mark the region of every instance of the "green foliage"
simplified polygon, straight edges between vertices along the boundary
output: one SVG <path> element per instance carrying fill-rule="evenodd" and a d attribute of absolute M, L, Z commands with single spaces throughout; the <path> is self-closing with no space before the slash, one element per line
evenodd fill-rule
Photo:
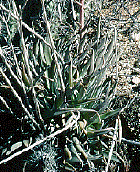
<path fill-rule="evenodd" d="M 117 117 L 120 109 L 110 110 L 110 104 L 114 97 L 114 93 L 117 82 L 107 75 L 110 66 L 114 65 L 116 57 L 114 56 L 116 41 L 116 28 L 103 29 L 106 27 L 99 16 L 94 17 L 92 9 L 93 3 L 89 3 L 86 13 L 85 22 L 85 27 L 83 31 L 79 30 L 78 22 L 79 11 L 76 9 L 78 4 L 73 4 L 72 1 L 67 1 L 63 0 L 62 2 L 52 1 L 46 1 L 44 6 L 42 2 L 42 7 L 46 12 L 40 20 L 34 21 L 32 26 L 34 30 L 26 27 L 30 33 L 29 37 L 24 37 L 23 28 L 24 23 L 17 18 L 21 11 L 17 9 L 15 3 L 10 4 L 9 9 L 12 14 L 8 14 L 5 9 L 1 6 L 4 13 L 1 17 L 2 22 L 5 29 L 10 31 L 6 47 L 2 46 L 0 50 L 2 62 L 0 68 L 0 100 L 3 105 L 1 111 L 7 111 L 18 119 L 22 120 L 24 125 L 22 130 L 22 134 L 26 133 L 32 135 L 35 129 L 45 136 L 52 133 L 51 127 L 55 131 L 62 128 L 75 121 L 74 126 L 56 137 L 62 137 L 66 138 L 59 144 L 64 153 L 63 162 L 63 167 L 67 170 L 71 171 L 75 170 L 95 170 L 105 168 L 110 150 L 111 137 L 118 128 L 114 130 L 114 123 L 112 119 Z M 20 42 L 17 52 L 13 40 L 15 31 L 19 32 Z M 118 158 L 114 153 L 110 160 L 115 164 L 119 162 Z M 80 32 L 83 32 L 83 39 L 80 38 Z M 7 16 L 10 16 L 10 21 L 6 22 Z M 29 130 L 25 131 L 26 125 L 29 125 Z M 16 20 L 18 24 L 13 24 Z M 39 36 L 34 32 L 39 32 Z M 105 136 L 107 133 L 110 137 Z M 43 30 L 42 34 L 39 30 Z"/>

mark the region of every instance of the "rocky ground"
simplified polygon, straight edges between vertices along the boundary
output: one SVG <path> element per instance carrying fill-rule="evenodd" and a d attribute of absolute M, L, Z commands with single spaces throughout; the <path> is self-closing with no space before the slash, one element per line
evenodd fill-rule
<path fill-rule="evenodd" d="M 114 75 L 113 77 L 118 79 L 118 83 L 116 91 L 117 101 L 116 99 L 115 106 L 123 108 L 122 111 L 121 116 L 123 131 L 123 137 L 129 140 L 134 140 L 138 142 L 140 141 L 140 29 L 139 31 L 140 25 L 140 13 L 139 2 L 137 0 L 133 1 L 127 1 L 123 2 L 115 1 L 108 1 L 108 8 L 103 9 L 102 14 L 108 21 L 109 25 L 115 25 L 117 29 L 118 34 L 117 39 L 117 65 L 115 66 Z M 139 171 L 140 151 L 139 146 L 134 145 L 134 146 L 130 145 L 127 149 L 129 157 L 131 162 L 131 166 L 130 171 Z"/>
<path fill-rule="evenodd" d="M 128 98 L 131 103 L 134 103 L 135 101 L 139 101 L 140 93 L 140 59 L 139 55 L 140 51 L 140 15 L 139 2 L 137 0 L 133 1 L 124 1 L 126 2 L 120 1 L 111 1 L 105 2 L 105 4 L 109 4 L 102 10 L 102 17 L 105 18 L 109 25 L 115 26 L 117 30 L 117 62 L 116 66 L 113 67 L 114 72 L 113 77 L 118 79 L 118 83 L 116 92 L 116 96 L 118 96 L 119 100 L 121 100 L 125 98 Z M 140 107 L 138 106 L 137 112 L 139 113 L 137 115 L 139 119 L 140 117 Z M 125 102 L 128 103 L 130 107 L 129 102 Z"/>

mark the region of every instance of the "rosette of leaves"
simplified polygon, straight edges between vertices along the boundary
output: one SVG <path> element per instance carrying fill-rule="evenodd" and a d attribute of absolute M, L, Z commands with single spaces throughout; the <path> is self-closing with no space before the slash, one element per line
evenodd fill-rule
<path fill-rule="evenodd" d="M 87 22 L 82 30 L 80 30 L 77 21 L 79 16 L 77 4 L 72 1 L 68 2 L 64 0 L 59 2 L 53 1 L 42 1 L 43 16 L 41 21 L 37 21 L 38 24 L 32 29 L 25 24 L 22 20 L 20 8 L 18 11 L 14 2 L 9 6 L 11 13 L 6 13 L 2 16 L 3 22 L 7 31 L 7 46 L 0 49 L 1 57 L 0 75 L 1 79 L 0 84 L 0 100 L 2 104 L 1 111 L 6 111 L 12 115 L 17 120 L 22 120 L 22 126 L 21 128 L 22 134 L 29 138 L 33 136 L 33 142 L 37 134 L 41 133 L 45 136 L 66 126 L 70 123 L 75 122 L 74 126 L 57 136 L 59 149 L 58 156 L 63 160 L 63 168 L 70 171 L 104 169 L 107 161 L 110 150 L 110 143 L 116 130 L 113 125 L 119 110 L 110 110 L 109 105 L 114 97 L 114 93 L 116 81 L 107 75 L 108 68 L 115 63 L 115 58 L 116 30 L 111 28 L 105 31 L 105 26 L 102 21 L 101 17 L 95 16 L 91 13 L 93 4 L 92 2 L 88 4 L 88 9 L 89 17 L 86 17 Z M 5 19 L 9 16 L 17 20 L 17 28 L 20 38 L 20 42 L 18 50 L 13 45 L 10 28 Z M 22 27 L 26 27 L 31 32 L 30 39 L 25 38 L 23 32 Z M 120 162 L 114 153 L 111 160 L 114 164 Z M 37 34 L 39 28 L 41 28 L 44 33 Z M 105 134 L 109 134 L 110 138 L 105 137 Z M 63 158 L 59 153 L 64 153 Z M 69 24 L 67 18 L 71 19 Z M 50 10 L 55 13 L 49 13 Z M 8 12 L 2 7 L 5 12 Z M 83 36 L 81 37 L 81 32 Z"/>

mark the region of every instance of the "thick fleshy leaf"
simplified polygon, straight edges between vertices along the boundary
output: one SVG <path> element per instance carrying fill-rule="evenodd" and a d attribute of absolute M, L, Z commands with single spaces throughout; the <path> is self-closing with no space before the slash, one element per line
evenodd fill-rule
<path fill-rule="evenodd" d="M 20 148 L 21 146 L 22 148 L 22 142 L 18 142 L 14 144 L 11 146 L 11 152 L 15 151 L 15 150 Z"/>

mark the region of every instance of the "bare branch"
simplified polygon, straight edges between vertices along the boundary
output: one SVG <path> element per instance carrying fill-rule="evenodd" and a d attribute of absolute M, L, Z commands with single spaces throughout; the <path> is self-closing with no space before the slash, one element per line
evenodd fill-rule
<path fill-rule="evenodd" d="M 23 153 L 28 151 L 34 148 L 34 147 L 39 145 L 47 140 L 47 139 L 52 138 L 59 134 L 60 134 L 65 131 L 67 130 L 75 124 L 75 120 L 72 122 L 68 124 L 70 125 L 65 126 L 63 129 L 59 130 L 58 130 L 52 134 L 48 136 L 43 139 L 36 142 L 30 146 L 22 150 L 15 153 L 9 157 L 1 161 L 0 164 L 6 163 L 7 162 L 20 155 Z"/>
<path fill-rule="evenodd" d="M 58 61 L 56 49 L 54 43 L 50 29 L 50 25 L 47 19 L 47 15 L 44 4 L 44 0 L 41 0 L 42 5 L 43 9 L 44 18 L 48 32 L 51 44 L 52 49 L 54 53 L 54 57 L 58 72 L 60 78 L 61 86 L 64 93 L 65 91 L 65 86 L 61 72 L 61 69 L 59 64 Z"/>
<path fill-rule="evenodd" d="M 1 67 L 0 69 L 0 73 L 2 74 L 3 78 L 5 78 L 6 81 L 9 86 L 10 86 L 11 90 L 16 98 L 17 98 L 24 111 L 35 125 L 40 129 L 40 126 L 39 125 L 30 113 L 23 103 L 22 99 L 21 98 L 11 84 L 10 80 L 8 78 L 4 72 L 3 71 Z"/>
<path fill-rule="evenodd" d="M 36 32 L 24 22 L 22 20 L 21 23 L 26 29 L 32 33 L 41 40 L 48 46 L 51 48 L 52 48 L 50 44 L 47 42 L 45 40 L 41 35 Z M 19 17 L 14 14 L 9 10 L 5 8 L 2 4 L 0 4 L 0 8 L 3 8 L 1 9 L 5 11 L 10 14 L 11 14 L 11 16 L 15 18 L 17 20 L 19 20 Z"/>

